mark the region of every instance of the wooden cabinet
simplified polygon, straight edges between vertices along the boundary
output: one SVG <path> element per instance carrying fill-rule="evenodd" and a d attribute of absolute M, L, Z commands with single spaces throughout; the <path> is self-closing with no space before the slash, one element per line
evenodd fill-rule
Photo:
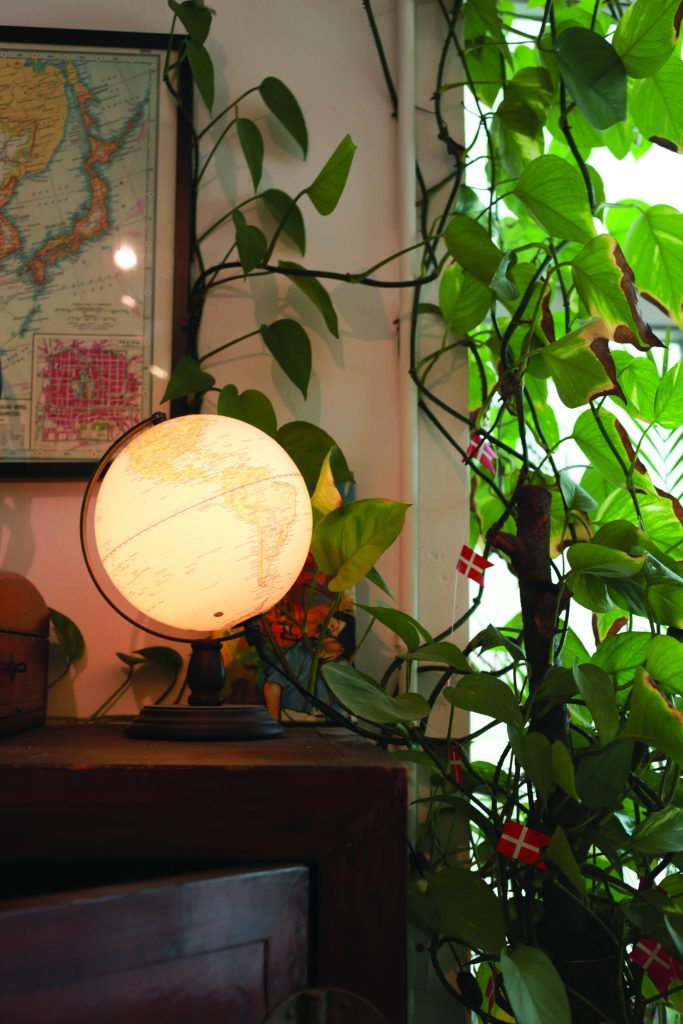
<path fill-rule="evenodd" d="M 406 778 L 402 766 L 379 749 L 339 729 L 287 728 L 284 739 L 232 743 L 126 740 L 121 724 L 48 724 L 43 729 L 0 740 L 0 894 L 6 899 L 97 885 L 121 884 L 200 871 L 220 877 L 234 867 L 303 865 L 309 877 L 308 948 L 308 985 L 346 989 L 373 1003 L 390 1024 L 403 1024 L 406 1018 L 405 867 Z"/>
<path fill-rule="evenodd" d="M 302 867 L 270 869 L 244 869 L 225 873 L 181 876 L 171 880 L 114 886 L 7 902 L 0 910 L 0 1019 L 7 1024 L 172 1024 L 186 1024 L 196 1018 L 207 1024 L 252 1024 L 263 1021 L 277 1006 L 307 984 L 308 871 Z"/>

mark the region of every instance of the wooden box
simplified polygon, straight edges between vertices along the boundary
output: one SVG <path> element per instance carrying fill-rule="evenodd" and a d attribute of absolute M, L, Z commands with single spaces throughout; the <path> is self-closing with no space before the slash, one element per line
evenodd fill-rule
<path fill-rule="evenodd" d="M 36 587 L 21 575 L 4 571 L 0 576 L 0 736 L 21 731 L 41 724 L 45 720 L 47 681 L 49 616 L 48 607 Z"/>

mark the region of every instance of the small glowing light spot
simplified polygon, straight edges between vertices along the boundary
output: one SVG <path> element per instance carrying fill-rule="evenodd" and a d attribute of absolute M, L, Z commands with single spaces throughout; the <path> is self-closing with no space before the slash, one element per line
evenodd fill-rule
<path fill-rule="evenodd" d="M 134 310 L 138 308 L 138 302 L 134 297 L 127 294 L 122 295 L 120 300 L 123 305 L 130 309 Z"/>
<path fill-rule="evenodd" d="M 137 265 L 137 256 L 134 250 L 126 244 L 122 244 L 114 253 L 114 262 L 119 269 L 125 270 L 129 270 L 133 268 Z"/>
<path fill-rule="evenodd" d="M 153 376 L 160 379 L 164 380 L 168 379 L 169 375 L 168 371 L 154 364 L 149 366 L 149 373 Z"/>

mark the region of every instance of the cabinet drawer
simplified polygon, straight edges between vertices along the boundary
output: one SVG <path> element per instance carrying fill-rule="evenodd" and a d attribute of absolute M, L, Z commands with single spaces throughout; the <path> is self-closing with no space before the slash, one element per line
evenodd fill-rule
<path fill-rule="evenodd" d="M 5 1024 L 87 1024 L 187 1024 L 194 1016 L 204 1024 L 260 1024 L 281 1001 L 308 984 L 308 869 L 296 866 L 175 877 L 161 881 L 80 891 L 0 903 L 0 1019 Z"/>

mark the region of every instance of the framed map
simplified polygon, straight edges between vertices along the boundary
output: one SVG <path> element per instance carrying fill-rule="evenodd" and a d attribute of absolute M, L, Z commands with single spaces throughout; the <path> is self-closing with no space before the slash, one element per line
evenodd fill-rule
<path fill-rule="evenodd" d="M 121 433 L 158 409 L 172 365 L 182 354 L 189 277 L 190 227 L 190 145 L 188 128 L 163 80 L 168 44 L 168 36 L 0 27 L 0 478 L 86 478 L 106 449 Z M 175 85 L 191 110 L 191 77 L 185 73 Z"/>

